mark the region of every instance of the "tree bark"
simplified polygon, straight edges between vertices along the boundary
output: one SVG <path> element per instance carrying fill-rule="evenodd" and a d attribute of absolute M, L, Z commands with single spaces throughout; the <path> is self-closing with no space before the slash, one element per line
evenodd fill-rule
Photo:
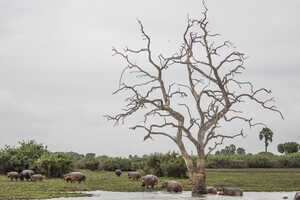
<path fill-rule="evenodd" d="M 207 194 L 206 181 L 206 177 L 205 172 L 194 172 L 191 179 L 192 179 L 192 185 L 193 183 L 192 192 L 192 196 L 198 196 L 203 194 Z"/>
<path fill-rule="evenodd" d="M 184 159 L 187 167 L 188 173 L 189 178 L 192 183 L 192 196 L 198 196 L 203 194 L 207 194 L 206 180 L 205 163 L 205 157 L 203 157 L 203 158 L 198 155 L 197 161 L 197 165 L 195 167 L 192 158 L 189 156 L 183 156 Z"/>

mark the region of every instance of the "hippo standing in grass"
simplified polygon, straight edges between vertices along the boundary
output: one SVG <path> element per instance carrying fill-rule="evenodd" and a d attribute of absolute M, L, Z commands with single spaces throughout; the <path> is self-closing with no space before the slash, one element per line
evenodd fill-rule
<path fill-rule="evenodd" d="M 34 171 L 32 170 L 23 170 L 20 174 L 20 178 L 23 182 L 24 178 L 28 181 L 29 180 L 30 180 L 32 175 L 34 175 Z"/>
<path fill-rule="evenodd" d="M 70 181 L 72 184 L 74 181 L 78 181 L 78 183 L 81 183 L 81 181 L 85 182 L 86 178 L 84 174 L 80 172 L 72 172 L 70 173 L 69 173 L 65 175 L 64 176 L 64 180 L 68 182 Z"/>
<path fill-rule="evenodd" d="M 174 181 L 164 181 L 162 184 L 162 188 L 167 188 L 165 189 L 169 192 L 182 192 L 182 189 L 183 187 L 181 183 Z"/>
<path fill-rule="evenodd" d="M 219 195 L 223 195 L 236 196 L 243 196 L 243 191 L 239 188 L 231 188 L 223 187 L 221 192 L 219 192 Z"/>
<path fill-rule="evenodd" d="M 128 177 L 129 179 L 138 180 L 141 178 L 141 174 L 138 172 L 128 172 Z"/>
<path fill-rule="evenodd" d="M 122 173 L 120 169 L 116 169 L 115 172 L 115 173 L 119 178 Z"/>
<path fill-rule="evenodd" d="M 31 176 L 31 181 L 43 181 L 43 176 L 40 174 L 35 174 Z"/>
<path fill-rule="evenodd" d="M 154 186 L 158 184 L 158 180 L 157 176 L 153 175 L 147 175 L 143 177 L 141 181 L 142 182 L 142 186 L 148 188 L 148 186 L 152 186 L 151 187 L 153 190 Z"/>
<path fill-rule="evenodd" d="M 17 182 L 18 178 L 20 178 L 20 174 L 17 172 L 8 172 L 7 175 L 8 178 L 11 179 L 11 182 L 14 178 Z"/>

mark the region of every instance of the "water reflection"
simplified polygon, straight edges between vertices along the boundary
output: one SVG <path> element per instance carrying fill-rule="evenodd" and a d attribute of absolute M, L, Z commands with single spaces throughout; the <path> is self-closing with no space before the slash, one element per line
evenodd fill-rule
<path fill-rule="evenodd" d="M 50 200 L 274 200 L 278 199 L 279 200 L 284 198 L 282 197 L 286 197 L 291 200 L 294 196 L 296 192 L 245 192 L 243 197 L 232 197 L 228 196 L 210 195 L 205 195 L 201 197 L 191 197 L 191 192 L 185 192 L 178 194 L 172 194 L 165 192 L 117 192 L 95 191 L 90 192 L 85 192 L 94 196 L 90 197 L 84 197 L 56 198 Z"/>

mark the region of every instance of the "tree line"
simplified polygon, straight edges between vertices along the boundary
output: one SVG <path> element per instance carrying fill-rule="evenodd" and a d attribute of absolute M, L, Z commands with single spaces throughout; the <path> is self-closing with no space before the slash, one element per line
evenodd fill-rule
<path fill-rule="evenodd" d="M 118 157 L 98 156 L 94 153 L 81 154 L 74 152 L 50 152 L 45 145 L 36 142 L 32 140 L 26 142 L 21 140 L 16 147 L 6 146 L 0 150 L 0 173 L 6 173 L 10 171 L 21 171 L 25 169 L 31 169 L 48 177 L 60 177 L 64 174 L 76 169 L 102 170 L 109 171 L 114 171 L 117 169 L 124 171 L 138 171 L 142 174 L 154 174 L 158 176 L 175 177 L 187 177 L 187 169 L 183 157 L 176 152 L 160 153 L 155 153 L 148 155 L 139 156 L 135 155 L 130 155 L 126 158 Z M 262 152 L 257 154 L 252 154 L 246 153 L 246 150 L 233 144 L 227 146 L 221 150 L 217 151 L 215 155 L 209 155 L 206 160 L 205 168 L 295 168 L 300 167 L 300 161 L 299 144 L 292 142 L 283 143 L 278 145 L 280 152 L 285 154 L 279 155 L 275 155 L 271 153 Z M 192 156 L 193 164 L 196 165 L 197 160 L 197 156 Z"/>

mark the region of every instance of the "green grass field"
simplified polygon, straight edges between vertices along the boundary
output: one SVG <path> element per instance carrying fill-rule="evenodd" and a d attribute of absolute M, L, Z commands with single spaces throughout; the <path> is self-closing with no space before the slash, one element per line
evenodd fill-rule
<path fill-rule="evenodd" d="M 73 191 L 91 191 L 95 190 L 116 191 L 130 192 L 141 191 L 152 191 L 149 189 L 147 190 L 141 187 L 138 181 L 129 180 L 125 171 L 119 178 L 112 172 L 93 172 L 85 170 L 81 170 L 86 174 L 87 178 L 86 183 L 67 183 L 60 179 L 46 179 L 42 182 L 12 181 L 8 180 L 6 176 L 2 175 L 0 177 L 0 199 L 30 199 L 34 198 L 38 199 L 59 197 L 78 196 L 86 196 L 86 194 L 75 193 L 67 193 Z M 300 169 L 207 169 L 207 185 L 216 187 L 225 186 L 239 187 L 246 191 L 300 191 Z M 191 185 L 188 179 L 172 179 L 180 182 L 184 185 L 184 190 L 191 190 Z M 160 182 L 164 180 L 170 180 L 172 178 L 159 178 Z M 154 190 L 160 190 L 160 183 L 159 187 Z"/>

